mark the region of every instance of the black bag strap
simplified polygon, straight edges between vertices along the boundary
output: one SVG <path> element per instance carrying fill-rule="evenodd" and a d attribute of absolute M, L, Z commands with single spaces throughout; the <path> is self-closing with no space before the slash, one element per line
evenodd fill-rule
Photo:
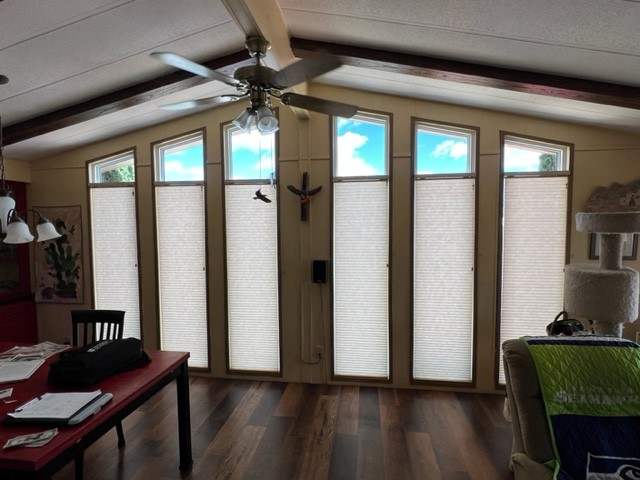
<path fill-rule="evenodd" d="M 562 311 L 555 317 L 554 322 L 560 321 L 559 320 L 561 316 L 563 321 L 564 320 L 568 319 L 568 312 L 564 311 Z"/>

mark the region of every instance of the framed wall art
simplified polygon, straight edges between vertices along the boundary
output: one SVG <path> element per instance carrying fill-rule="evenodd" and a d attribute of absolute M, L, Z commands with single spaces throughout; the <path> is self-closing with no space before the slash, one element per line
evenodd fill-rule
<path fill-rule="evenodd" d="M 81 206 L 41 207 L 33 207 L 41 215 L 51 221 L 62 237 L 35 244 L 35 301 L 39 303 L 83 303 L 82 235 L 81 212 Z"/>

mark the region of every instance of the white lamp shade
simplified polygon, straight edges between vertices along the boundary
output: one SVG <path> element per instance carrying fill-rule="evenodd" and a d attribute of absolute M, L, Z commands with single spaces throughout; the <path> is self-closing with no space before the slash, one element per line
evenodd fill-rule
<path fill-rule="evenodd" d="M 10 196 L 6 195 L 0 195 L 0 218 L 2 233 L 7 233 L 7 217 L 10 210 L 14 209 L 16 204 L 14 199 Z"/>
<path fill-rule="evenodd" d="M 265 133 L 269 133 L 274 132 L 278 130 L 278 121 L 269 107 L 263 105 L 257 109 L 257 127 L 260 132 Z"/>
<path fill-rule="evenodd" d="M 36 227 L 37 237 L 37 242 L 42 242 L 50 240 L 61 237 L 61 233 L 58 233 L 53 224 L 49 221 L 43 221 L 38 223 Z"/>
<path fill-rule="evenodd" d="M 251 108 L 247 108 L 235 119 L 234 119 L 232 123 L 244 131 L 249 132 L 255 125 L 256 121 L 255 114 Z"/>
<path fill-rule="evenodd" d="M 34 238 L 25 222 L 19 219 L 13 219 L 7 227 L 7 234 L 3 241 L 8 244 L 21 244 L 31 242 Z"/>

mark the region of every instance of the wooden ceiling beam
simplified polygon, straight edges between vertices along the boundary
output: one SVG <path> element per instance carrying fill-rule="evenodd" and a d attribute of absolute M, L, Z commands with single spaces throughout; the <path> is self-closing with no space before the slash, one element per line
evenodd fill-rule
<path fill-rule="evenodd" d="M 289 30 L 279 4 L 277 0 L 222 0 L 227 9 L 237 25 L 244 33 L 246 37 L 259 36 L 267 40 L 271 47 L 264 61 L 267 66 L 276 70 L 280 70 L 296 61 L 289 42 Z M 288 91 L 304 95 L 308 93 L 307 82 L 291 86 Z M 305 110 L 295 107 L 291 107 L 298 117 L 302 119 L 310 119 L 309 113 Z"/>
<path fill-rule="evenodd" d="M 633 109 L 640 109 L 640 87 L 629 86 L 575 78 L 447 60 L 431 57 L 309 40 L 292 37 L 291 42 L 292 49 L 297 58 L 305 58 L 321 52 L 339 57 L 345 65 L 466 84 L 600 104 Z"/>
<path fill-rule="evenodd" d="M 167 95 L 211 81 L 211 80 L 178 69 L 178 71 L 116 91 L 15 124 L 9 125 L 3 128 L 4 145 L 9 145 L 96 118 L 163 97 Z M 252 63 L 247 51 L 243 50 L 202 63 L 212 69 L 217 70 L 232 76 L 234 71 L 241 66 L 248 65 Z"/>
<path fill-rule="evenodd" d="M 301 39 L 291 38 L 291 48 L 296 57 L 304 58 L 321 53 L 336 55 L 346 65 L 473 85 L 481 86 L 640 110 L 640 87 L 616 84 L 453 61 L 430 57 Z M 183 71 L 177 71 L 158 78 L 119 90 L 15 124 L 4 126 L 3 131 L 4 144 L 9 145 L 156 99 L 210 81 Z M 247 51 L 243 50 L 203 63 L 208 67 L 230 75 L 240 66 L 252 64 Z"/>

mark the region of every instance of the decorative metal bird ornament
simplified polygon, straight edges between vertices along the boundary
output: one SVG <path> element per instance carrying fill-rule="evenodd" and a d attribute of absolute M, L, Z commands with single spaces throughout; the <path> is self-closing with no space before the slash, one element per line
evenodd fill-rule
<path fill-rule="evenodd" d="M 260 200 L 266 203 L 271 203 L 272 201 L 266 195 L 261 192 L 261 188 L 255 192 L 255 196 L 252 198 L 255 200 Z"/>

